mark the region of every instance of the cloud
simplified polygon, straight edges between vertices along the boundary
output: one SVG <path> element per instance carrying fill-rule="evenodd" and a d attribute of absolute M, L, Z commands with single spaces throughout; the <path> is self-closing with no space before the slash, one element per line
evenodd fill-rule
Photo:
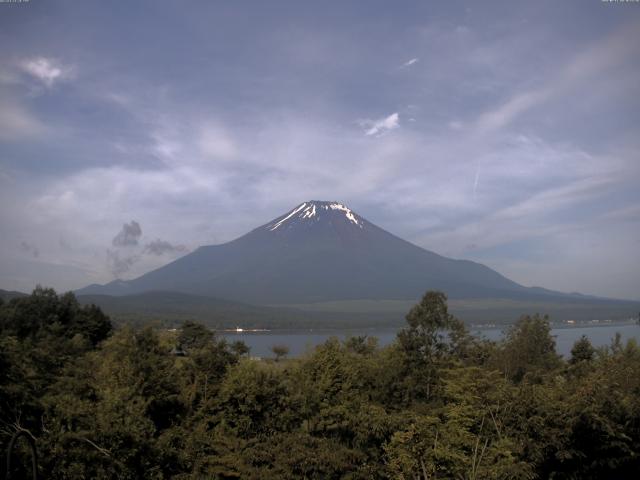
<path fill-rule="evenodd" d="M 133 42 L 140 29 L 114 30 L 107 21 L 99 35 L 74 27 L 61 11 L 35 13 L 41 29 L 10 36 L 0 70 L 0 137 L 12 140 L 0 160 L 0 216 L 5 257 L 39 264 L 20 250 L 21 239 L 73 238 L 74 251 L 47 243 L 46 258 L 61 264 L 81 262 L 93 281 L 107 281 L 114 270 L 136 276 L 165 264 L 182 242 L 190 247 L 229 241 L 308 198 L 338 198 L 379 226 L 445 255 L 468 256 L 467 245 L 476 244 L 475 259 L 494 248 L 490 263 L 501 258 L 503 246 L 533 238 L 543 249 L 572 220 L 619 210 L 606 221 L 629 229 L 628 238 L 638 239 L 637 212 L 625 208 L 638 204 L 637 119 L 638 94 L 637 27 L 611 36 L 630 16 L 599 22 L 600 6 L 575 9 L 576 22 L 594 27 L 583 31 L 562 28 L 552 7 L 535 23 L 519 24 L 521 13 L 507 14 L 506 22 L 480 22 L 468 17 L 465 30 L 438 20 L 443 12 L 410 27 L 382 32 L 362 15 L 340 23 L 298 23 L 272 17 L 240 30 L 225 16 L 213 16 L 230 36 L 229 49 L 202 49 L 200 28 L 189 28 L 167 44 L 159 25 L 140 24 L 164 55 L 148 55 L 148 43 Z M 126 249 L 110 244 L 124 213 L 145 224 L 145 230 Z M 69 78 L 63 63 L 49 59 L 49 50 L 65 62 L 81 53 L 73 45 L 96 54 L 82 57 L 83 76 L 69 89 L 53 90 Z M 601 294 L 628 286 L 594 269 Z M 610 167 L 621 171 L 612 182 L 589 191 L 584 181 L 608 177 Z M 44 62 L 19 63 L 33 58 L 30 38 L 47 47 Z M 578 236 L 555 251 L 567 252 L 583 242 Z M 586 254 L 569 261 L 585 265 L 593 255 Z M 634 249 L 619 249 L 617 253 L 633 259 Z M 105 260 L 106 247 L 114 251 L 109 269 Z M 628 150 L 626 163 L 619 163 L 618 150 Z M 46 134 L 32 141 L 34 132 L 46 125 Z M 186 25 L 195 26 L 204 15 L 197 13 Z M 133 46 L 125 51 L 115 48 L 124 40 Z M 180 76 L 165 66 L 180 63 Z M 520 141 L 521 133 L 541 141 Z M 353 128 L 354 118 L 369 118 Z M 566 279 L 567 290 L 580 288 Z"/>
<path fill-rule="evenodd" d="M 120 257 L 119 252 L 108 249 L 107 252 L 107 261 L 108 267 L 112 274 L 117 277 L 129 271 L 134 264 L 140 260 L 140 257 L 137 255 L 128 256 L 124 257 Z"/>
<path fill-rule="evenodd" d="M 166 253 L 172 253 L 185 252 L 187 251 L 187 247 L 183 245 L 174 245 L 169 242 L 159 239 L 157 239 L 145 245 L 143 252 L 144 253 L 156 255 L 162 255 Z"/>
<path fill-rule="evenodd" d="M 401 65 L 401 68 L 405 68 L 415 64 L 419 61 L 419 58 L 413 58 L 406 62 Z"/>
<path fill-rule="evenodd" d="M 477 190 L 478 186 L 480 177 L 480 168 L 478 167 L 476 171 L 474 182 L 473 191 L 473 197 L 475 201 L 476 199 Z"/>
<path fill-rule="evenodd" d="M 123 274 L 129 272 L 136 265 L 136 269 L 139 270 L 138 262 L 144 267 L 149 268 L 148 260 L 150 256 L 154 256 L 158 257 L 167 254 L 175 254 L 189 251 L 185 245 L 175 245 L 167 241 L 158 238 L 146 244 L 142 247 L 133 250 L 126 250 L 130 253 L 125 256 L 116 250 L 107 249 L 107 267 L 114 277 L 119 277 Z M 132 220 L 129 224 L 125 223 L 120 231 L 112 241 L 113 246 L 120 247 L 137 247 L 142 234 L 142 230 L 138 222 Z M 133 271 L 134 276 L 141 272 Z"/>
<path fill-rule="evenodd" d="M 123 247 L 134 246 L 138 245 L 138 240 L 142 234 L 141 228 L 138 222 L 132 220 L 129 224 L 125 223 L 122 228 L 120 232 L 114 237 L 112 241 L 112 245 L 118 247 Z"/>
<path fill-rule="evenodd" d="M 383 133 L 394 129 L 399 128 L 399 114 L 396 112 L 384 118 L 371 122 L 366 122 L 371 125 L 369 129 L 365 132 L 365 135 L 370 136 Z"/>
<path fill-rule="evenodd" d="M 478 119 L 477 123 L 478 133 L 484 133 L 493 130 L 497 130 L 509 124 L 518 116 L 526 111 L 550 98 L 553 92 L 549 89 L 541 89 L 518 94 L 499 107 L 493 110 L 483 113 Z"/>
<path fill-rule="evenodd" d="M 5 141 L 12 141 L 34 137 L 46 131 L 46 127 L 25 108 L 17 103 L 10 101 L 0 99 L 0 140 Z"/>
<path fill-rule="evenodd" d="M 525 113 L 577 88 L 581 84 L 588 84 L 590 88 L 590 95 L 604 94 L 607 99 L 611 94 L 612 82 L 610 78 L 605 81 L 604 86 L 599 92 L 595 87 L 595 80 L 602 74 L 620 67 L 627 60 L 634 59 L 640 52 L 637 40 L 637 32 L 640 27 L 640 21 L 634 21 L 618 29 L 608 36 L 586 48 L 576 55 L 553 75 L 551 75 L 537 88 L 517 92 L 496 108 L 483 112 L 476 121 L 476 126 L 478 133 L 483 134 L 500 129 L 508 125 Z"/>
<path fill-rule="evenodd" d="M 20 83 L 19 74 L 18 76 L 14 69 L 0 68 L 0 86 L 10 86 L 15 85 Z"/>
<path fill-rule="evenodd" d="M 52 59 L 44 57 L 37 57 L 22 61 L 20 65 L 22 70 L 48 87 L 52 87 L 58 81 L 69 78 L 71 73 L 71 68 L 63 66 L 58 62 Z"/>
<path fill-rule="evenodd" d="M 172 161 L 173 159 L 177 158 L 180 151 L 181 150 L 181 146 L 179 142 L 167 136 L 157 133 L 153 135 L 154 143 L 151 149 L 152 152 L 157 155 L 166 160 Z"/>
<path fill-rule="evenodd" d="M 21 250 L 31 255 L 35 258 L 39 258 L 39 249 L 35 246 L 25 241 L 22 241 L 20 245 Z"/>
<path fill-rule="evenodd" d="M 218 125 L 207 124 L 202 129 L 198 143 L 201 151 L 205 157 L 216 159 L 228 159 L 237 155 L 238 151 L 235 143 L 227 131 Z"/>

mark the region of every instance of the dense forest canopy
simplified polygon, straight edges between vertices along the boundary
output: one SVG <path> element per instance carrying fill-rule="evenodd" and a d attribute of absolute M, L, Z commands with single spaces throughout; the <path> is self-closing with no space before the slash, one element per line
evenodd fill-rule
<path fill-rule="evenodd" d="M 99 308 L 79 305 L 73 294 L 57 295 L 53 290 L 37 288 L 31 296 L 0 302 L 0 449 L 4 453 L 18 432 L 24 437 L 14 445 L 10 469 L 11 479 L 30 476 L 29 438 L 36 444 L 40 477 L 66 479 L 97 478 L 231 478 L 462 479 L 567 479 L 636 478 L 640 467 L 640 349 L 633 339 L 623 344 L 617 336 L 608 347 L 594 349 L 586 337 L 577 341 L 567 361 L 557 355 L 547 317 L 524 316 L 510 328 L 500 343 L 471 337 L 462 322 L 449 314 L 445 294 L 430 291 L 406 316 L 407 323 L 393 344 L 381 349 L 373 337 L 333 338 L 302 358 L 286 358 L 286 346 L 273 346 L 277 360 L 255 360 L 242 342 L 230 344 L 199 323 L 187 322 L 176 332 L 150 327 L 115 329 Z"/>

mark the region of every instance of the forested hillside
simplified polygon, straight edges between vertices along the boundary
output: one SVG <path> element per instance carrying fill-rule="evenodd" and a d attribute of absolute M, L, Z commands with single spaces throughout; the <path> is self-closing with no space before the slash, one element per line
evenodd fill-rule
<path fill-rule="evenodd" d="M 356 337 L 341 342 L 333 338 L 303 358 L 255 361 L 242 343 L 229 344 L 201 325 L 187 321 L 179 331 L 124 327 L 116 330 L 98 307 L 79 305 L 72 293 L 59 296 L 52 290 L 36 289 L 31 296 L 0 303 L 0 447 L 3 463 L 12 438 L 21 433 L 11 456 L 10 472 L 18 478 L 30 475 L 31 463 L 28 438 L 37 447 L 40 477 L 59 479 L 106 478 L 381 479 L 424 479 L 447 478 L 480 479 L 632 479 L 640 469 L 640 348 L 633 340 L 623 345 L 617 337 L 607 348 L 595 350 L 585 338 L 577 342 L 568 361 L 557 355 L 547 318 L 523 315 L 499 344 L 471 337 L 462 322 L 449 315 L 445 295 L 431 291 L 406 315 L 407 322 L 392 345 L 379 349 L 374 338 Z"/>

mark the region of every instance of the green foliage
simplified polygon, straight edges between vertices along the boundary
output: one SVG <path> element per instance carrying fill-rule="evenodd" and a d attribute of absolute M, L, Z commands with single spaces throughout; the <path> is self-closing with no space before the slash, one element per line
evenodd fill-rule
<path fill-rule="evenodd" d="M 282 373 L 264 364 L 250 360 L 244 360 L 229 370 L 220 388 L 215 407 L 216 412 L 220 421 L 238 436 L 244 438 L 248 438 L 255 434 L 270 434 L 287 428 L 292 413 L 289 408 L 289 396 L 285 385 L 282 380 Z"/>
<path fill-rule="evenodd" d="M 54 290 L 37 287 L 30 296 L 15 297 L 0 306 L 0 424 L 13 425 L 0 440 L 0 448 L 4 446 L 8 435 L 16 425 L 31 428 L 38 427 L 44 408 L 42 398 L 50 391 L 69 363 L 93 349 L 111 333 L 111 322 L 98 308 L 93 306 L 80 306 L 72 293 L 57 295 Z"/>
<path fill-rule="evenodd" d="M 285 345 L 273 345 L 271 349 L 274 354 L 276 357 L 276 361 L 278 361 L 289 354 L 289 347 Z"/>
<path fill-rule="evenodd" d="M 527 315 L 523 316 L 512 326 L 506 331 L 505 340 L 500 356 L 502 369 L 512 380 L 519 382 L 528 374 L 534 375 L 547 373 L 554 370 L 560 366 L 560 358 L 555 350 L 555 341 L 551 334 L 551 328 L 548 317 L 537 315 L 531 316 Z"/>
<path fill-rule="evenodd" d="M 477 367 L 452 368 L 443 373 L 443 406 L 435 406 L 426 414 L 412 416 L 408 425 L 394 434 L 392 439 L 385 447 L 388 471 L 392 478 L 496 478 L 532 478 L 532 467 L 518 458 L 517 442 L 507 434 L 505 423 L 508 418 L 507 409 L 514 390 L 498 372 L 483 370 Z"/>
<path fill-rule="evenodd" d="M 406 316 L 408 327 L 398 332 L 398 341 L 401 349 L 405 356 L 405 375 L 412 397 L 430 400 L 438 386 L 439 378 L 438 373 L 439 369 L 452 351 L 464 351 L 465 329 L 458 320 L 448 313 L 447 298 L 444 293 L 435 291 L 428 291 L 423 297 L 420 303 L 414 306 Z"/>
<path fill-rule="evenodd" d="M 53 452 L 70 451 L 63 457 L 65 461 L 73 461 L 79 477 L 130 478 L 161 476 L 157 459 L 162 455 L 157 440 L 180 419 L 185 407 L 179 402 L 179 390 L 172 359 L 161 345 L 157 333 L 151 329 L 135 330 L 126 328 L 119 331 L 103 344 L 100 350 L 85 355 L 81 362 L 71 366 L 67 376 L 63 377 L 46 398 L 47 410 L 43 420 Z M 55 462 L 50 469 L 65 478 L 68 465 L 61 467 Z M 87 451 L 94 460 L 87 465 L 80 461 Z"/>
<path fill-rule="evenodd" d="M 569 361 L 572 364 L 577 364 L 581 362 L 587 362 L 593 359 L 595 354 L 595 350 L 592 345 L 588 338 L 584 334 L 580 339 L 576 341 L 571 350 L 571 357 Z"/>
<path fill-rule="evenodd" d="M 212 342 L 214 338 L 214 332 L 202 324 L 191 321 L 184 321 L 177 339 L 179 346 L 187 350 L 204 348 Z"/>
<path fill-rule="evenodd" d="M 237 342 L 231 346 L 223 339 L 218 339 L 213 332 L 203 325 L 192 322 L 185 322 L 177 338 L 180 348 L 185 348 L 188 356 L 179 363 L 180 373 L 182 380 L 182 399 L 191 410 L 204 407 L 215 397 L 217 390 L 229 367 L 237 362 L 240 356 L 249 351 L 242 342 Z"/>
<path fill-rule="evenodd" d="M 237 340 L 237 341 L 232 342 L 230 346 L 232 352 L 239 357 L 241 357 L 250 353 L 250 348 L 242 341 Z"/>
<path fill-rule="evenodd" d="M 346 339 L 345 343 L 345 347 L 350 351 L 359 354 L 366 355 L 370 355 L 374 353 L 378 345 L 377 338 L 365 335 L 363 336 L 352 336 Z"/>
<path fill-rule="evenodd" d="M 600 478 L 635 479 L 640 468 L 640 349 L 636 342 L 614 338 L 611 346 L 595 351 L 585 338 L 576 342 L 568 363 L 557 355 L 546 317 L 522 317 L 499 343 L 474 339 L 460 321 L 449 315 L 444 294 L 429 291 L 407 316 L 407 326 L 392 345 L 381 349 L 371 337 L 332 338 L 303 357 L 278 362 L 252 360 L 244 343 L 229 344 L 203 325 L 186 321 L 178 332 L 125 326 L 112 333 L 108 320 L 98 309 L 78 306 L 73 296 L 38 288 L 31 297 L 13 299 L 0 306 L 0 449 L 17 429 L 26 429 L 37 439 L 42 477 L 57 479 L 211 478 L 232 479 L 449 479 L 596 479 Z M 29 456 L 19 448 L 16 458 L 18 473 L 26 468 Z"/>
<path fill-rule="evenodd" d="M 81 306 L 71 292 L 58 296 L 53 289 L 46 289 L 38 286 L 30 296 L 14 298 L 5 305 L 0 306 L 0 330 L 4 335 L 15 336 L 20 339 L 30 338 L 35 339 L 51 334 L 68 338 L 72 338 L 76 335 L 82 335 L 94 346 L 108 336 L 112 328 L 108 317 L 104 315 L 100 309 L 94 305 Z"/>
<path fill-rule="evenodd" d="M 303 432 L 281 434 L 276 437 L 267 437 L 254 444 L 244 452 L 249 460 L 246 475 L 242 478 L 249 478 L 257 480 L 268 479 L 276 480 L 285 479 L 293 480 L 302 478 L 309 479 L 335 479 L 348 477 L 348 472 L 354 472 L 364 456 L 359 452 L 350 448 L 334 440 L 310 435 Z"/>

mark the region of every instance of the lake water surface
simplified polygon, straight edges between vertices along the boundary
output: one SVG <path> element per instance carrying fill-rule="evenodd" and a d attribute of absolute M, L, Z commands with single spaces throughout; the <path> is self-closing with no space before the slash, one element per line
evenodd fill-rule
<path fill-rule="evenodd" d="M 270 348 L 275 345 L 286 345 L 290 350 L 289 356 L 300 356 L 333 336 L 338 337 L 341 341 L 350 336 L 367 335 L 377 337 L 380 346 L 388 345 L 395 339 L 398 329 L 391 329 L 377 328 L 376 329 L 338 330 L 274 331 L 252 332 L 224 332 L 220 334 L 230 341 L 243 340 L 250 348 L 251 356 L 266 358 L 274 356 Z M 585 334 L 595 347 L 608 345 L 617 332 L 621 334 L 623 342 L 634 337 L 640 341 L 640 326 L 636 324 L 625 324 L 624 325 L 582 326 L 565 327 L 552 329 L 552 334 L 555 338 L 557 351 L 565 357 L 569 355 L 574 342 Z M 488 339 L 497 340 L 501 338 L 503 334 L 502 328 L 473 328 L 469 329 L 475 336 L 482 336 Z"/>

